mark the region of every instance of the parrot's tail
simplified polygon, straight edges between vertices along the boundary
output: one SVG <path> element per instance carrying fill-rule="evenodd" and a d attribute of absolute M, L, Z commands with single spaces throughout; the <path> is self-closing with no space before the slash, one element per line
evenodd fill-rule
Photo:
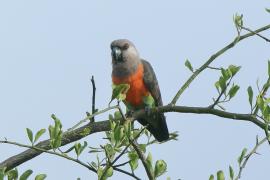
<path fill-rule="evenodd" d="M 151 116 L 151 117 L 143 119 L 139 119 L 138 121 L 143 125 L 148 127 L 147 128 L 150 132 L 155 138 L 157 141 L 161 142 L 169 139 L 169 134 L 166 122 L 166 119 L 163 113 L 160 113 L 156 114 Z"/>

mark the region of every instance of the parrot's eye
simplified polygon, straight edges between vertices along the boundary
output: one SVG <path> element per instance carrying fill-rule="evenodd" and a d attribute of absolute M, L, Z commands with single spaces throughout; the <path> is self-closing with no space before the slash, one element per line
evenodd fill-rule
<path fill-rule="evenodd" d="M 129 48 L 129 44 L 127 43 L 125 43 L 123 47 L 123 50 L 125 50 Z"/>

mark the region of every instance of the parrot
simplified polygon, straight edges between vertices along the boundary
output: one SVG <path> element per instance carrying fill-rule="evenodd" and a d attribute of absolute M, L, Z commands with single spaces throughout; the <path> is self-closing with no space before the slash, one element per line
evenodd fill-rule
<path fill-rule="evenodd" d="M 129 40 L 125 39 L 116 39 L 111 44 L 112 70 L 111 76 L 113 85 L 128 84 L 129 88 L 126 93 L 126 97 L 123 102 L 126 106 L 128 110 L 132 110 L 133 111 L 143 109 L 148 110 L 151 108 L 161 106 L 163 105 L 161 94 L 156 76 L 153 69 L 151 65 L 147 60 L 141 59 L 139 54 L 136 48 L 133 43 Z M 157 141 L 161 142 L 169 139 L 169 134 L 164 114 L 158 112 L 156 113 L 149 114 L 142 118 L 137 119 L 139 123 L 146 127 L 149 132 L 154 136 Z"/>

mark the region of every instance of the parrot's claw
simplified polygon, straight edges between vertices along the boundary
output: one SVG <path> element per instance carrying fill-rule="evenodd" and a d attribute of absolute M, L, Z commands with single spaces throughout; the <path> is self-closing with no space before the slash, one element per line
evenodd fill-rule
<path fill-rule="evenodd" d="M 151 108 L 147 106 L 146 106 L 144 110 L 145 110 L 146 115 L 149 116 L 151 115 Z"/>

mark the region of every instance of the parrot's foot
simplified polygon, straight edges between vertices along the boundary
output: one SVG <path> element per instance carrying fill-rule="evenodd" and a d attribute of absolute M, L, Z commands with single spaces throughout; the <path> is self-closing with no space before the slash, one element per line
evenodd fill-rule
<path fill-rule="evenodd" d="M 151 107 L 146 106 L 144 110 L 145 110 L 146 115 L 149 116 L 151 115 Z"/>

